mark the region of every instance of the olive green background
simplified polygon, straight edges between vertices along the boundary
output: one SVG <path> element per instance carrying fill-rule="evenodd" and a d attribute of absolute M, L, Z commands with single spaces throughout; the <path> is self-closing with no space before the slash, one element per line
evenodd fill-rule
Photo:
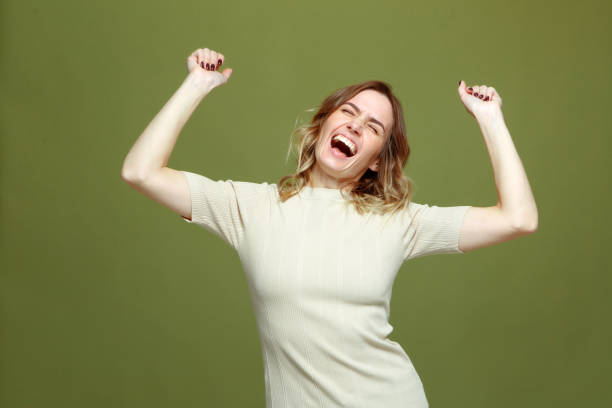
<path fill-rule="evenodd" d="M 612 334 L 610 326 L 610 139 L 611 5 L 603 1 L 570 2 L 484 1 L 449 2 L 349 1 L 272 2 L 30 1 L 1 2 L 1 268 L 0 406 L 8 408 L 45 407 L 264 407 L 265 397 L 262 355 L 244 275 L 237 255 L 219 239 L 131 188 L 119 177 L 123 161 L 133 143 L 187 75 L 185 60 L 194 49 L 207 47 L 223 53 L 234 75 L 206 97 L 183 129 L 168 165 L 219 179 L 274 183 L 295 166 L 284 161 L 293 126 L 335 89 L 370 78 L 389 82 L 402 102 L 412 151 L 406 171 L 417 184 L 414 201 L 427 204 L 491 206 L 497 199 L 491 164 L 477 122 L 466 112 L 457 95 L 457 81 L 495 87 L 503 98 L 504 117 L 533 189 L 540 214 L 537 233 L 465 254 L 427 256 L 404 264 L 394 285 L 391 311 L 392 339 L 400 343 L 414 362 L 432 407 L 603 407 L 612 404 L 610 373 Z"/>

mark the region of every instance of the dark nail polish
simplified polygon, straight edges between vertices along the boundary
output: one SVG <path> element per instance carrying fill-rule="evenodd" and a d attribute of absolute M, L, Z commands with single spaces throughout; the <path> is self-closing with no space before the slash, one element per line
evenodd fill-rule
<path fill-rule="evenodd" d="M 473 89 L 474 88 L 470 87 L 469 86 L 468 91 L 473 91 Z"/>
<path fill-rule="evenodd" d="M 488 95 L 484 100 L 486 101 L 490 101 L 488 100 L 490 99 Z"/>
<path fill-rule="evenodd" d="M 478 93 L 476 91 L 473 95 L 473 96 L 478 97 Z"/>
<path fill-rule="evenodd" d="M 210 67 L 209 63 L 206 63 L 206 69 L 209 70 L 210 68 Z"/>
<path fill-rule="evenodd" d="M 461 80 L 459 80 L 458 85 L 462 84 L 461 83 Z"/>
<path fill-rule="evenodd" d="M 201 60 L 200 65 L 203 69 L 204 67 L 204 62 L 202 61 Z"/>
<path fill-rule="evenodd" d="M 222 63 L 222 61 L 220 58 L 217 62 L 217 64 L 219 67 Z"/>
<path fill-rule="evenodd" d="M 483 99 L 484 97 L 481 93 L 479 96 L 480 99 Z"/>

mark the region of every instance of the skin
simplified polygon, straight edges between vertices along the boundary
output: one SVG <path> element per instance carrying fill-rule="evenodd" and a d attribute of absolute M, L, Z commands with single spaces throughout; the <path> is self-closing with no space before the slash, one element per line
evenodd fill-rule
<path fill-rule="evenodd" d="M 310 176 L 309 187 L 340 189 L 345 182 L 359 180 L 369 167 L 372 171 L 378 171 L 378 157 L 388 138 L 393 124 L 393 117 L 392 106 L 386 95 L 374 90 L 366 89 L 347 101 L 353 103 L 360 109 L 360 113 L 346 102 L 328 116 L 321 129 L 316 147 L 315 154 L 316 161 Z M 357 147 L 357 152 L 354 156 L 346 158 L 334 156 L 330 145 L 332 136 L 339 132 L 353 140 Z M 384 132 L 380 125 L 372 121 L 373 117 L 384 124 Z"/>
<path fill-rule="evenodd" d="M 538 211 L 525 171 L 501 112 L 502 100 L 495 88 L 484 85 L 469 86 L 461 80 L 458 87 L 459 97 L 467 112 L 476 119 L 483 136 L 493 169 L 498 201 L 496 205 L 487 207 L 471 206 L 465 217 L 460 233 L 459 249 L 464 252 L 506 241 L 536 231 L 538 227 Z M 189 188 L 181 172 L 167 167 L 168 161 L 181 130 L 199 103 L 216 87 L 226 83 L 232 73 L 231 67 L 219 73 L 219 68 L 226 61 L 223 54 L 205 48 L 196 50 L 188 57 L 187 64 L 189 75 L 140 136 L 125 158 L 121 174 L 123 179 L 140 191 L 189 220 L 192 212 Z M 367 90 L 352 99 L 363 112 L 358 118 L 348 118 L 340 109 L 329 117 L 321 131 L 321 143 L 315 152 L 317 162 L 311 174 L 311 187 L 338 188 L 338 183 L 343 180 L 353 180 L 362 176 L 368 167 L 376 171 L 376 158 L 384 143 L 378 142 L 368 129 L 367 116 L 371 115 L 382 121 L 387 130 L 383 139 L 387 140 L 392 118 L 390 103 L 385 96 L 372 90 Z M 359 143 L 359 151 L 355 157 L 342 160 L 329 156 L 330 137 L 334 129 L 342 129 Z"/>

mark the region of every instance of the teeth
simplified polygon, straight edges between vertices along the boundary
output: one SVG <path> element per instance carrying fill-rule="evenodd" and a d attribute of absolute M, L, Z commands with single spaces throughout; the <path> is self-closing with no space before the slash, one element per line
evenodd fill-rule
<path fill-rule="evenodd" d="M 332 139 L 333 140 L 339 140 L 341 141 L 349 147 L 351 151 L 351 153 L 353 156 L 356 152 L 356 146 L 347 138 L 340 134 L 336 134 Z"/>

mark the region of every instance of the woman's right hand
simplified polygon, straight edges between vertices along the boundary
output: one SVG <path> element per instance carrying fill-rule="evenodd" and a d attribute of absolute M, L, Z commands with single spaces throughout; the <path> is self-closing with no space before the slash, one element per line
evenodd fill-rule
<path fill-rule="evenodd" d="M 194 51 L 187 59 L 187 67 L 189 74 L 197 78 L 199 82 L 206 83 L 210 90 L 227 82 L 232 72 L 232 68 L 227 68 L 221 72 L 217 72 L 224 61 L 224 55 L 216 52 L 207 48 L 201 49 L 201 48 Z"/>

